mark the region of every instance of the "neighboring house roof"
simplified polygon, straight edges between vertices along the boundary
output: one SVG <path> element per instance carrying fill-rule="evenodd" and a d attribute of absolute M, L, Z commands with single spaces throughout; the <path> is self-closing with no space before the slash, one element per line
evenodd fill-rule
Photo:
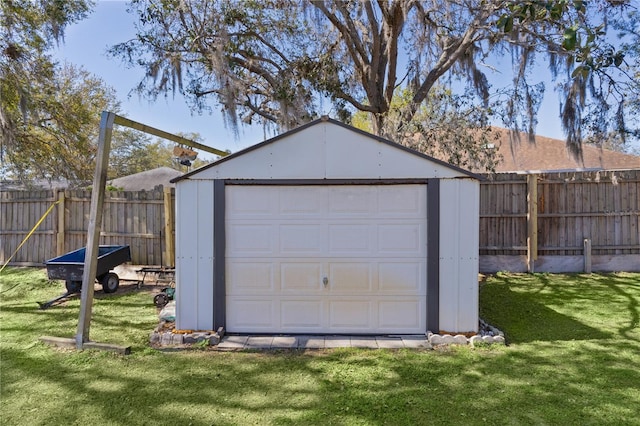
<path fill-rule="evenodd" d="M 176 182 L 187 179 L 348 179 L 376 177 L 380 179 L 395 178 L 448 178 L 469 177 L 482 180 L 482 177 L 385 139 L 368 133 L 326 117 L 322 117 L 305 125 L 220 159 L 206 166 L 172 180 Z"/>
<path fill-rule="evenodd" d="M 55 180 L 38 179 L 27 182 L 16 181 L 10 180 L 0 181 L 0 191 L 11 191 L 34 190 L 55 190 L 66 189 L 72 186 L 70 182 L 64 179 Z"/>
<path fill-rule="evenodd" d="M 182 175 L 184 173 L 169 167 L 160 167 L 155 169 L 142 172 L 108 181 L 108 184 L 126 191 L 131 191 L 152 190 L 161 185 L 165 187 L 172 187 L 176 186 L 170 181 Z"/>
<path fill-rule="evenodd" d="M 496 172 L 520 172 L 549 171 L 588 170 L 609 170 L 640 169 L 640 156 L 632 155 L 600 148 L 592 145 L 583 144 L 583 161 L 578 160 L 567 150 L 565 141 L 536 135 L 534 143 L 530 143 L 527 134 L 521 134 L 519 142 L 510 143 L 509 131 L 505 129 L 499 129 L 500 139 L 494 144 L 503 158 L 496 168 Z"/>

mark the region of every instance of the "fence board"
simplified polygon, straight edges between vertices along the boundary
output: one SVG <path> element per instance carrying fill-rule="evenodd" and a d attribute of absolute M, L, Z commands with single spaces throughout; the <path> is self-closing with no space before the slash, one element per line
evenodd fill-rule
<path fill-rule="evenodd" d="M 640 253 L 640 170 L 617 171 L 548 173 L 538 175 L 538 251 L 540 255 L 552 255 L 581 256 L 583 252 L 583 239 L 591 239 L 593 255 L 636 255 Z M 480 211 L 480 255 L 503 255 L 520 256 L 526 253 L 526 213 L 527 209 L 526 194 L 526 174 L 502 174 L 488 177 L 488 182 L 481 182 Z M 506 197 L 510 198 L 509 203 L 505 204 Z"/>
<path fill-rule="evenodd" d="M 107 192 L 105 199 L 100 244 L 119 245 L 130 245 L 132 254 L 132 263 L 142 265 L 161 265 L 165 224 L 164 213 L 164 193 L 162 189 L 155 191 L 139 192 Z M 91 192 L 83 190 L 65 190 L 64 195 L 64 206 L 53 210 L 17 253 L 11 265 L 40 265 L 46 260 L 57 256 L 57 237 L 60 232 L 62 249 L 66 252 L 85 246 L 87 237 Z M 58 200 L 58 193 L 51 191 L 2 191 L 0 195 L 0 264 L 4 264 L 51 204 Z M 65 229 L 59 229 L 59 224 L 63 224 Z M 169 194 L 173 199 L 173 189 Z"/>
<path fill-rule="evenodd" d="M 527 238 L 527 232 L 526 175 L 497 174 L 499 175 L 489 176 L 489 179 L 481 184 L 480 191 L 480 254 L 503 255 L 520 255 L 526 252 Z"/>

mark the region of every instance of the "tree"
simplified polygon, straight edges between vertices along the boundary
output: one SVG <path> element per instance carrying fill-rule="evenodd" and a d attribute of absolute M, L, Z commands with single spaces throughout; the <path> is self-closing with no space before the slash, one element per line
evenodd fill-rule
<path fill-rule="evenodd" d="M 493 171 L 502 159 L 501 155 L 493 148 L 499 137 L 486 119 L 487 111 L 476 107 L 473 103 L 474 96 L 469 93 L 458 95 L 443 87 L 438 86 L 431 90 L 428 97 L 419 108 L 411 122 L 403 126 L 405 135 L 401 143 L 411 148 L 447 162 L 475 171 Z M 393 129 L 399 127 L 402 111 L 413 98 L 413 94 L 406 89 L 395 91 L 384 125 Z M 370 119 L 370 115 L 362 111 L 357 111 L 352 118 L 352 123 L 355 127 L 369 132 L 373 132 L 373 124 Z"/>
<path fill-rule="evenodd" d="M 114 129 L 110 156 L 109 179 L 126 176 L 160 167 L 170 167 L 180 171 L 185 171 L 185 166 L 179 163 L 173 154 L 174 143 L 161 139 L 154 140 L 146 134 L 126 128 Z M 202 136 L 197 133 L 181 133 L 178 135 L 190 140 L 202 143 Z M 195 168 L 203 166 L 209 162 L 197 158 L 191 166 Z"/>
<path fill-rule="evenodd" d="M 623 87 L 621 91 L 624 93 L 624 100 L 627 106 L 626 115 L 622 109 L 616 115 L 616 120 L 614 120 L 617 136 L 624 142 L 628 136 L 636 140 L 640 140 L 640 33 L 640 11 L 636 10 L 630 10 L 623 19 L 616 20 L 612 25 L 614 29 L 618 31 L 618 36 L 622 43 L 620 50 L 621 55 L 629 59 L 624 61 L 622 65 L 622 71 L 626 73 L 630 77 L 627 83 L 627 87 Z"/>
<path fill-rule="evenodd" d="M 152 97 L 177 91 L 183 92 L 195 109 L 207 108 L 209 98 L 221 106 L 226 118 L 234 125 L 253 122 L 274 123 L 282 129 L 291 128 L 315 117 L 322 108 L 322 102 L 330 102 L 340 120 L 349 122 L 354 111 L 370 113 L 373 133 L 398 140 L 407 139 L 415 129 L 414 119 L 431 92 L 438 86 L 453 87 L 463 83 L 477 95 L 476 104 L 488 112 L 492 93 L 482 64 L 489 56 L 511 53 L 514 67 L 513 88 L 506 96 L 502 111 L 496 111 L 512 129 L 533 132 L 536 125 L 536 114 L 544 86 L 529 84 L 530 69 L 542 59 L 547 60 L 555 78 L 566 77 L 562 96 L 562 117 L 569 147 L 579 155 L 587 101 L 597 101 L 607 113 L 622 101 L 613 89 L 626 74 L 615 71 L 624 63 L 624 56 L 607 41 L 606 21 L 630 8 L 625 2 L 612 0 L 576 1 L 441 1 L 318 1 L 302 2 L 295 0 L 201 2 L 173 0 L 133 0 L 130 8 L 139 16 L 138 37 L 113 47 L 111 53 L 144 68 L 147 74 L 138 87 L 140 92 Z M 397 111 L 393 127 L 388 124 L 394 94 L 398 88 L 406 88 L 412 97 Z"/>
<path fill-rule="evenodd" d="M 64 31 L 68 25 L 86 17 L 92 4 L 90 0 L 71 0 L 67 1 L 47 0 L 3 0 L 0 5 L 0 157 L 21 151 L 32 143 L 24 137 L 29 126 L 37 125 L 42 116 L 47 117 L 49 112 L 44 109 L 47 97 L 53 88 L 51 82 L 59 70 L 47 52 L 64 38 Z"/>
<path fill-rule="evenodd" d="M 25 181 L 35 178 L 65 178 L 73 184 L 83 185 L 91 181 L 95 172 L 95 157 L 101 112 L 105 110 L 119 113 L 119 105 L 113 89 L 100 79 L 79 67 L 68 64 L 59 65 L 47 53 L 55 44 L 63 41 L 65 28 L 88 14 L 93 2 L 80 0 L 59 1 L 55 0 L 5 0 L 0 3 L 0 73 L 0 156 L 2 160 L 1 174 Z M 113 134 L 109 173 L 114 177 L 127 175 L 164 165 L 178 168 L 182 167 L 173 160 L 170 146 L 164 141 L 152 141 L 144 134 L 126 129 L 115 128 Z M 196 133 L 192 138 L 200 138 Z M 197 164 L 204 164 L 200 159 Z"/>
<path fill-rule="evenodd" d="M 50 81 L 43 82 L 43 87 L 30 86 L 33 96 L 30 113 L 38 119 L 30 119 L 30 124 L 18 128 L 16 134 L 19 149 L 7 149 L 5 173 L 24 181 L 36 178 L 54 179 L 59 178 L 67 179 L 72 185 L 84 186 L 93 180 L 101 114 L 104 110 L 119 113 L 120 107 L 113 89 L 105 84 L 101 79 L 76 66 L 66 64 L 60 67 L 56 65 Z M 113 129 L 108 172 L 110 178 L 125 176 L 163 166 L 172 167 L 179 170 L 183 167 L 174 160 L 172 152 L 173 145 L 164 140 L 153 140 L 146 134 L 130 129 L 117 126 Z M 184 137 L 192 138 L 201 139 L 199 134 L 190 134 Z"/>
<path fill-rule="evenodd" d="M 73 183 L 84 183 L 91 180 L 95 171 L 96 144 L 98 135 L 101 110 L 117 111 L 119 107 L 113 89 L 109 87 L 101 80 L 81 68 L 68 64 L 62 66 L 52 65 L 49 80 L 32 81 L 29 87 L 29 97 L 28 118 L 13 129 L 13 142 L 7 144 L 4 148 L 8 172 L 18 179 L 44 178 L 49 179 L 64 178 Z"/>
<path fill-rule="evenodd" d="M 130 175 L 163 166 L 171 166 L 171 150 L 160 140 L 152 141 L 151 137 L 146 134 L 126 128 L 119 128 L 117 127 L 113 130 L 108 175 L 109 180 Z"/>
<path fill-rule="evenodd" d="M 636 142 L 640 140 L 640 28 L 640 17 L 638 9 L 629 9 L 621 17 L 611 20 L 609 24 L 615 34 L 615 39 L 618 43 L 615 49 L 611 46 L 604 46 L 598 62 L 603 65 L 598 71 L 608 84 L 597 85 L 596 101 L 589 105 L 585 105 L 582 122 L 586 130 L 585 142 L 609 149 L 638 155 L 640 151 L 640 145 L 626 143 L 631 140 Z M 611 74 L 613 64 L 617 74 L 622 74 L 627 78 L 615 78 Z M 612 106 L 606 100 L 610 97 L 615 97 L 620 101 Z M 575 72 L 581 70 L 582 66 L 577 68 Z M 615 80 L 614 84 L 610 83 Z"/>

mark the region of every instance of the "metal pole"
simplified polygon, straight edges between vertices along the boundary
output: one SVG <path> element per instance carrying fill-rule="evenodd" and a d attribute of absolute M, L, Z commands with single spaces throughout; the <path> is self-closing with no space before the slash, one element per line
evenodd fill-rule
<path fill-rule="evenodd" d="M 82 285 L 80 313 L 76 337 L 76 348 L 81 351 L 83 344 L 89 341 L 89 336 L 94 290 L 96 275 L 103 206 L 107 176 L 108 162 L 113 127 L 116 114 L 104 111 L 101 116 L 96 163 L 96 170 L 93 183 L 90 210 L 90 217 L 87 238 Z"/>

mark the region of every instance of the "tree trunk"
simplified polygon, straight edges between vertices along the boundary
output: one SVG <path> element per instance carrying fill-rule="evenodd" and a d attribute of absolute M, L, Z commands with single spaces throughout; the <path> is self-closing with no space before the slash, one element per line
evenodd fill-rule
<path fill-rule="evenodd" d="M 376 135 L 381 137 L 385 137 L 384 124 L 385 122 L 384 115 L 380 113 L 370 113 L 371 119 L 372 129 L 372 133 Z"/>

